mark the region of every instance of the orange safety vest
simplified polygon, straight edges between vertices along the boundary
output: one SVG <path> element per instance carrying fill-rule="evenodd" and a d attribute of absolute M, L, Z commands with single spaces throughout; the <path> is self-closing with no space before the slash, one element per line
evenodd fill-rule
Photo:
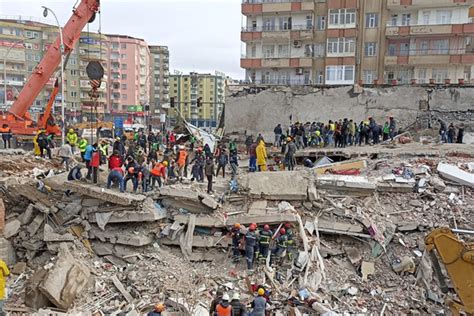
<path fill-rule="evenodd" d="M 184 150 L 180 150 L 179 153 L 178 159 L 177 163 L 180 167 L 185 165 L 187 156 L 187 152 Z"/>
<path fill-rule="evenodd" d="M 163 164 L 161 163 L 157 163 L 150 172 L 151 174 L 155 176 L 159 176 L 164 177 L 164 168 L 165 168 Z"/>
<path fill-rule="evenodd" d="M 232 309 L 231 305 L 224 307 L 220 304 L 219 303 L 216 307 L 216 310 L 217 316 L 231 316 L 231 313 Z"/>

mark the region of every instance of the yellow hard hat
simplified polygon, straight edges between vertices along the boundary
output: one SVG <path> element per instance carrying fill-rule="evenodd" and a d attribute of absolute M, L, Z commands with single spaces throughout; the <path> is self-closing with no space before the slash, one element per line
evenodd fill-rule
<path fill-rule="evenodd" d="M 69 133 L 73 133 L 74 131 L 75 130 L 71 128 L 70 130 L 69 128 Z"/>
<path fill-rule="evenodd" d="M 257 292 L 257 293 L 259 296 L 263 296 L 265 294 L 265 290 L 263 288 L 259 288 Z"/>
<path fill-rule="evenodd" d="M 168 161 L 164 161 L 163 164 L 166 168 L 168 165 Z"/>
<path fill-rule="evenodd" d="M 317 130 L 316 133 L 317 136 L 321 136 L 319 135 L 321 134 L 319 130 Z"/>

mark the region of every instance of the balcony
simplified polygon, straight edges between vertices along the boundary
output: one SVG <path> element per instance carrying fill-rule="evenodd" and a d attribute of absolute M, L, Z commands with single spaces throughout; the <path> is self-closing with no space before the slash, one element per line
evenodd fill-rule
<path fill-rule="evenodd" d="M 241 7 L 243 15 L 249 15 L 266 13 L 277 12 L 286 12 L 290 13 L 314 11 L 314 2 L 309 0 L 244 0 Z"/>
<path fill-rule="evenodd" d="M 384 56 L 384 61 L 386 66 L 397 66 L 404 65 L 408 66 L 425 65 L 443 65 L 445 66 L 450 64 L 467 65 L 474 63 L 474 52 L 469 51 L 467 52 L 462 49 L 454 49 L 442 52 L 434 50 L 425 50 L 416 52 L 416 54 L 411 51 L 411 55 Z"/>
<path fill-rule="evenodd" d="M 390 10 L 398 9 L 402 9 L 406 10 L 407 7 L 414 8 L 431 8 L 448 7 L 452 7 L 457 5 L 468 4 L 472 4 L 472 0 L 387 0 L 387 8 Z"/>
<path fill-rule="evenodd" d="M 453 35 L 474 34 L 474 23 L 469 23 L 467 24 L 450 24 L 428 25 L 421 25 L 399 26 L 387 26 L 386 31 L 386 37 L 412 36 L 417 36 L 440 35 Z"/>
<path fill-rule="evenodd" d="M 291 40 L 313 39 L 313 27 L 305 25 L 294 25 L 290 27 L 267 26 L 251 27 L 243 27 L 241 31 L 241 41 L 245 42 L 266 39 L 270 41 L 279 40 L 286 40 L 293 39 Z"/>
<path fill-rule="evenodd" d="M 241 68 L 249 69 L 264 68 L 293 68 L 308 67 L 312 67 L 312 58 L 303 57 L 301 58 L 241 58 Z"/>

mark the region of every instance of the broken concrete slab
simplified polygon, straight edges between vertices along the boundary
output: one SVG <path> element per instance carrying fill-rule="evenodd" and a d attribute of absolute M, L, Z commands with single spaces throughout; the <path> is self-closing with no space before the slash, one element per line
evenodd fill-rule
<path fill-rule="evenodd" d="M 66 244 L 61 244 L 59 252 L 58 259 L 53 267 L 47 274 L 39 286 L 40 291 L 55 305 L 60 308 L 67 310 L 72 304 L 78 293 L 80 293 L 86 286 L 90 277 L 90 270 L 84 265 L 78 261 L 76 261 L 67 248 Z"/>
<path fill-rule="evenodd" d="M 55 242 L 68 241 L 72 241 L 76 238 L 70 233 L 61 234 L 54 232 L 54 230 L 49 224 L 45 224 L 43 229 L 44 235 L 43 240 L 46 242 Z"/>
<path fill-rule="evenodd" d="M 18 234 L 19 230 L 21 226 L 21 221 L 16 218 L 15 219 L 8 221 L 5 225 L 3 236 L 8 239 Z"/>
<path fill-rule="evenodd" d="M 375 266 L 374 262 L 371 262 L 363 261 L 361 267 L 362 280 L 365 281 L 367 281 L 369 275 L 373 275 L 375 272 Z"/>
<path fill-rule="evenodd" d="M 104 201 L 120 205 L 132 205 L 137 204 L 144 201 L 146 197 L 144 195 L 127 193 L 122 193 L 111 189 L 101 188 L 96 186 L 78 182 L 69 181 L 65 183 L 65 187 L 70 190 L 74 192 Z"/>
<path fill-rule="evenodd" d="M 206 194 L 202 193 L 195 192 L 190 190 L 185 190 L 177 188 L 167 186 L 159 189 L 159 197 L 162 201 L 163 206 L 167 207 L 171 207 L 177 209 L 181 208 L 185 209 L 190 212 L 197 213 L 206 212 L 210 212 L 218 207 L 218 203 L 210 196 Z"/>
<path fill-rule="evenodd" d="M 19 262 L 15 264 L 11 270 L 11 273 L 17 275 L 19 275 L 25 271 L 27 264 L 26 266 L 26 262 Z"/>
<path fill-rule="evenodd" d="M 104 256 L 113 254 L 113 244 L 109 243 L 106 243 L 98 241 L 93 241 L 91 244 L 91 246 L 95 254 L 99 256 Z"/>
<path fill-rule="evenodd" d="M 32 308 L 37 309 L 46 307 L 51 306 L 51 303 L 47 296 L 40 291 L 39 286 L 49 272 L 40 267 L 29 277 L 25 283 L 25 305 Z"/>
<path fill-rule="evenodd" d="M 361 253 L 360 252 L 357 248 L 351 247 L 346 247 L 345 250 L 347 256 L 353 265 L 358 264 L 362 259 Z"/>
<path fill-rule="evenodd" d="M 308 199 L 310 202 L 314 201 L 318 199 L 318 195 L 316 187 L 312 181 L 311 183 L 308 187 L 308 191 L 307 193 Z"/>
<path fill-rule="evenodd" d="M 141 210 L 135 210 L 117 211 L 112 213 L 108 219 L 106 223 L 121 223 L 144 222 L 152 222 L 161 220 L 167 217 L 167 213 L 166 209 L 162 208 L 155 202 L 151 198 L 147 198 L 143 203 Z M 88 217 L 90 223 L 97 223 L 96 213 L 90 213 Z"/>
<path fill-rule="evenodd" d="M 371 195 L 376 189 L 376 184 L 372 182 L 367 178 L 362 176 L 331 175 L 322 175 L 317 177 L 316 182 L 317 188 L 336 191 L 339 192 L 343 192 L 360 196 L 364 196 Z"/>
<path fill-rule="evenodd" d="M 210 196 L 206 194 L 200 194 L 199 196 L 201 203 L 213 210 L 215 210 L 217 209 L 219 205 L 217 201 L 213 198 Z"/>
<path fill-rule="evenodd" d="M 309 182 L 303 175 L 303 172 L 295 171 L 280 171 L 278 172 L 267 172 L 251 173 L 240 176 L 238 181 L 241 186 L 248 189 L 250 196 L 256 198 L 263 198 L 269 200 L 307 200 L 307 190 Z"/>
<path fill-rule="evenodd" d="M 237 223 L 244 225 L 248 225 L 252 223 L 263 224 L 278 224 L 284 222 L 290 222 L 294 223 L 298 221 L 295 215 L 288 213 L 275 213 L 277 214 L 257 215 L 243 215 L 229 216 L 225 223 L 223 218 L 214 217 L 210 216 L 196 216 L 196 227 L 220 227 L 231 226 Z M 175 221 L 186 224 L 189 220 L 189 216 L 179 214 L 174 217 Z"/>
<path fill-rule="evenodd" d="M 379 182 L 378 184 L 377 182 L 377 191 L 380 192 L 402 193 L 409 193 L 413 191 L 414 185 L 413 183 L 409 184 L 399 183 L 394 183 L 390 182 L 390 183 L 383 182 Z"/>
<path fill-rule="evenodd" d="M 132 303 L 133 302 L 133 298 L 130 293 L 126 290 L 123 284 L 118 280 L 117 276 L 113 275 L 111 279 L 113 283 L 115 286 L 126 300 L 128 303 Z"/>
<path fill-rule="evenodd" d="M 268 203 L 267 200 L 261 200 L 252 202 L 249 208 L 248 215 L 266 215 L 267 211 L 267 207 Z"/>
<path fill-rule="evenodd" d="M 29 225 L 28 224 L 27 230 L 30 236 L 34 236 L 42 224 L 44 220 L 44 214 L 38 214 Z"/>
<path fill-rule="evenodd" d="M 136 234 L 132 232 L 115 231 L 109 230 L 103 231 L 96 227 L 93 227 L 89 232 L 89 239 L 97 239 L 103 242 L 109 242 L 113 244 L 121 244 L 139 247 L 147 245 L 153 242 L 153 237 L 148 235 L 140 234 Z"/>
<path fill-rule="evenodd" d="M 462 170 L 456 166 L 449 164 L 443 163 L 439 163 L 437 167 L 438 173 L 444 178 L 455 182 L 459 184 L 468 186 L 474 188 L 474 174 Z"/>
<path fill-rule="evenodd" d="M 446 185 L 443 180 L 436 176 L 432 176 L 429 181 L 430 184 L 432 185 L 436 192 L 442 192 L 446 190 Z"/>
<path fill-rule="evenodd" d="M 26 225 L 30 223 L 32 219 L 34 210 L 34 208 L 33 204 L 29 204 L 27 208 L 25 210 L 18 218 L 20 221 L 22 225 Z"/>
<path fill-rule="evenodd" d="M 220 247 L 227 248 L 231 245 L 231 241 L 230 237 L 218 237 L 212 236 L 194 235 L 192 241 L 192 247 L 203 248 L 209 248 Z M 167 238 L 163 238 L 159 240 L 161 244 L 169 246 L 173 245 L 174 246 L 180 246 L 180 242 L 179 238 L 175 240 L 171 240 Z"/>
<path fill-rule="evenodd" d="M 2 259 L 9 266 L 13 266 L 16 262 L 16 253 L 10 241 L 2 237 L 0 237 L 0 259 Z"/>
<path fill-rule="evenodd" d="M 362 159 L 357 160 L 349 160 L 338 162 L 327 164 L 319 165 L 313 169 L 316 175 L 322 175 L 332 170 L 336 171 L 340 171 L 356 169 L 359 170 L 363 169 L 367 167 L 367 163 L 366 160 L 360 160 Z"/>

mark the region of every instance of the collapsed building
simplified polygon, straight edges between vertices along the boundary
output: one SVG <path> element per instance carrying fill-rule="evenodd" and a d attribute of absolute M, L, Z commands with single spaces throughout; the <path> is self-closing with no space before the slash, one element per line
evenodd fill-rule
<path fill-rule="evenodd" d="M 0 241 L 0 256 L 11 266 L 12 276 L 8 280 L 9 293 L 5 309 L 12 313 L 85 313 L 97 315 L 123 313 L 135 315 L 149 311 L 156 302 L 165 302 L 171 315 L 208 315 L 209 305 L 218 287 L 228 293 L 239 292 L 245 305 L 253 300 L 255 285 L 264 284 L 270 291 L 270 308 L 275 315 L 301 315 L 357 313 L 404 314 L 431 314 L 447 312 L 446 298 L 456 298 L 455 284 L 448 281 L 448 292 L 442 290 L 425 245 L 425 236 L 436 227 L 447 227 L 472 233 L 474 198 L 473 189 L 474 149 L 472 145 L 441 146 L 413 144 L 378 145 L 377 156 L 362 153 L 366 148 L 355 149 L 353 155 L 340 161 L 317 164 L 313 169 L 303 168 L 290 172 L 247 173 L 244 150 L 240 150 L 241 171 L 232 187 L 228 179 L 216 178 L 213 195 L 205 194 L 205 184 L 187 181 L 168 185 L 158 190 L 142 194 L 120 193 L 117 189 L 103 189 L 106 171 L 100 173 L 98 186 L 83 181 L 71 182 L 66 180 L 66 174 L 59 171 L 57 163 L 34 158 L 21 151 L 0 156 L 2 197 L 4 217 L 3 237 Z M 257 265 L 253 273 L 247 273 L 244 260 L 235 264 L 231 262 L 229 228 L 237 222 L 247 227 L 250 223 L 269 224 L 275 230 L 286 222 L 293 223 L 297 248 L 294 262 L 285 257 L 279 265 Z M 337 175 L 347 169 L 358 170 L 358 175 Z M 328 151 L 316 150 L 311 154 L 320 157 L 328 155 Z"/>

